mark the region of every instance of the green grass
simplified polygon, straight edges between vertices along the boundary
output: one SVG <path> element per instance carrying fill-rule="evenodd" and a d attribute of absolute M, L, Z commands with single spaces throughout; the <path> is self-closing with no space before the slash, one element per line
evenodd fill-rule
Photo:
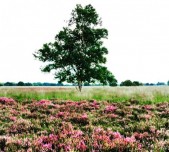
<path fill-rule="evenodd" d="M 146 87 L 142 86 L 140 87 L 84 87 L 82 91 L 83 92 L 79 92 L 73 87 L 64 87 L 60 88 L 56 87 L 0 87 L 0 96 L 10 97 L 15 99 L 16 100 L 21 101 L 30 100 L 35 99 L 33 100 L 48 99 L 52 99 L 71 100 L 75 101 L 86 100 L 91 100 L 93 99 L 99 101 L 120 102 L 131 100 L 135 100 L 139 101 L 140 104 L 147 104 L 169 101 L 169 88 L 168 86 L 162 87 Z"/>

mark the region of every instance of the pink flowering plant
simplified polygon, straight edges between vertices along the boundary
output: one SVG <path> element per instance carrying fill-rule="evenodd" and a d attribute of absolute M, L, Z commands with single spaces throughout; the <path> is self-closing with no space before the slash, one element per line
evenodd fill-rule
<path fill-rule="evenodd" d="M 0 104 L 5 104 L 10 105 L 15 103 L 15 100 L 11 98 L 4 97 L 0 97 Z"/>
<path fill-rule="evenodd" d="M 169 103 L 165 102 L 156 104 L 142 105 L 135 103 L 127 102 L 115 103 L 104 101 L 100 101 L 92 100 L 88 101 L 54 100 L 56 99 L 48 100 L 44 99 L 36 101 L 37 100 L 18 102 L 11 98 L 0 97 L 0 151 L 11 152 L 19 151 L 36 152 L 48 152 L 63 151 L 67 152 L 78 151 L 87 152 L 91 151 L 93 152 L 104 151 L 102 152 L 113 151 L 117 152 L 136 151 L 140 152 L 149 151 L 169 151 Z"/>

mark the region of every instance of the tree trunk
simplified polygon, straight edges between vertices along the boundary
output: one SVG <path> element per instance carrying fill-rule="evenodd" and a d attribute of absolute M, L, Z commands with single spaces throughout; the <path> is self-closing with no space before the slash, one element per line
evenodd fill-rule
<path fill-rule="evenodd" d="M 78 88 L 81 93 L 82 87 L 82 81 L 78 81 Z"/>

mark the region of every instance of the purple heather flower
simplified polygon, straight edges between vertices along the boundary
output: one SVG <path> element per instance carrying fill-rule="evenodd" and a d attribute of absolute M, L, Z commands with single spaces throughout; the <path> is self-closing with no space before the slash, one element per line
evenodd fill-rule
<path fill-rule="evenodd" d="M 105 111 L 106 112 L 113 112 L 118 108 L 112 105 L 109 106 L 106 106 Z"/>

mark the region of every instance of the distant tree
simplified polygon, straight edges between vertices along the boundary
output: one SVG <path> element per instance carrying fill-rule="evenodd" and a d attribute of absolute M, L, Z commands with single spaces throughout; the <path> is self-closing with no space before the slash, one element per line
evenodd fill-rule
<path fill-rule="evenodd" d="M 3 83 L 0 83 L 0 86 L 3 86 Z"/>
<path fill-rule="evenodd" d="M 28 82 L 24 84 L 26 85 L 24 86 L 32 86 L 32 83 Z"/>
<path fill-rule="evenodd" d="M 89 86 L 91 85 L 87 82 L 84 82 L 84 86 Z"/>
<path fill-rule="evenodd" d="M 165 85 L 165 83 L 163 82 L 158 82 L 156 85 L 158 86 Z"/>
<path fill-rule="evenodd" d="M 46 82 L 42 83 L 42 86 L 56 86 L 56 83 L 51 83 Z"/>
<path fill-rule="evenodd" d="M 155 86 L 155 84 L 153 83 L 146 83 L 143 85 L 148 86 Z"/>
<path fill-rule="evenodd" d="M 133 84 L 131 80 L 126 80 L 122 82 L 121 82 L 120 86 L 133 86 Z"/>
<path fill-rule="evenodd" d="M 56 35 L 54 43 L 44 44 L 42 49 L 35 52 L 34 57 L 40 60 L 40 61 L 48 63 L 42 70 L 44 72 L 49 72 L 55 69 L 55 77 L 61 82 L 66 82 L 70 83 L 77 84 L 79 90 L 81 92 L 82 86 L 85 82 L 92 83 L 98 81 L 105 85 L 109 83 L 114 85 L 114 81 L 115 77 L 111 73 L 103 64 L 107 63 L 105 55 L 108 54 L 108 50 L 103 45 L 103 39 L 107 38 L 108 34 L 107 29 L 101 27 L 101 20 L 95 9 L 90 5 L 83 7 L 80 5 L 76 5 L 76 8 L 72 12 L 72 16 L 68 22 L 68 26 L 63 28 L 60 32 Z"/>
<path fill-rule="evenodd" d="M 24 86 L 25 85 L 24 82 L 20 81 L 17 83 L 17 86 Z"/>
<path fill-rule="evenodd" d="M 58 86 L 63 86 L 65 85 L 61 82 L 59 82 L 55 85 Z"/>
<path fill-rule="evenodd" d="M 4 83 L 4 86 L 16 86 L 16 84 L 12 82 L 8 82 Z"/>
<path fill-rule="evenodd" d="M 134 81 L 132 82 L 133 84 L 131 85 L 135 86 L 139 86 L 140 83 L 138 81 Z"/>
<path fill-rule="evenodd" d="M 168 87 L 169 85 L 169 80 L 167 83 Z"/>
<path fill-rule="evenodd" d="M 133 86 L 142 86 L 143 84 L 138 81 L 133 81 L 132 84 L 133 82 Z"/>
<path fill-rule="evenodd" d="M 42 86 L 44 85 L 40 82 L 37 82 L 33 83 L 33 86 Z"/>

